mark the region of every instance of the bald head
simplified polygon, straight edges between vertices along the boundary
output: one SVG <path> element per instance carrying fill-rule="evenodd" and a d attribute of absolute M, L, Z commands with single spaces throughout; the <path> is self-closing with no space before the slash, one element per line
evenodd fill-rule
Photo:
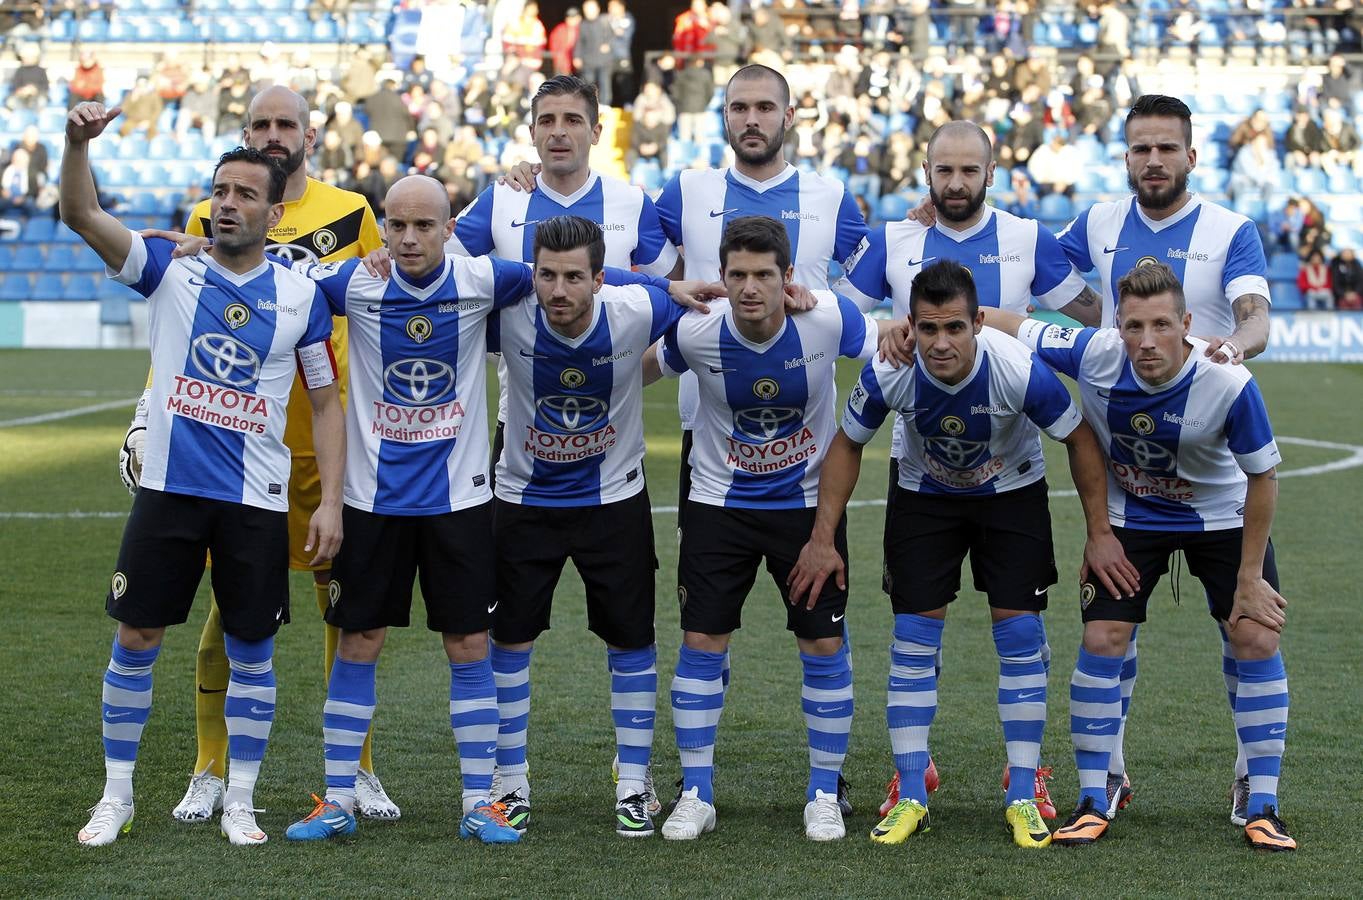
<path fill-rule="evenodd" d="M 445 256 L 444 246 L 454 229 L 448 193 L 440 182 L 426 175 L 409 175 L 397 180 L 387 193 L 384 208 L 387 245 L 401 274 L 408 279 L 420 279 L 434 271 L 442 264 Z"/>
<path fill-rule="evenodd" d="M 933 159 L 935 146 L 941 141 L 948 141 L 955 150 L 964 150 L 972 143 L 976 143 L 983 154 L 982 165 L 993 161 L 992 143 L 986 132 L 973 121 L 963 120 L 946 122 L 938 128 L 929 141 L 926 153 L 929 162 Z"/>
<path fill-rule="evenodd" d="M 394 183 L 386 195 L 385 209 L 398 205 L 414 205 L 429 208 L 431 215 L 442 222 L 451 218 L 451 209 L 447 192 L 442 184 L 434 178 L 421 174 L 404 176 Z"/>
<path fill-rule="evenodd" d="M 253 118 L 259 109 L 266 108 L 272 112 L 282 109 L 289 109 L 300 123 L 307 123 L 309 116 L 309 107 L 306 99 L 296 92 L 283 85 L 273 85 L 264 89 L 253 97 L 248 110 L 248 118 Z"/>

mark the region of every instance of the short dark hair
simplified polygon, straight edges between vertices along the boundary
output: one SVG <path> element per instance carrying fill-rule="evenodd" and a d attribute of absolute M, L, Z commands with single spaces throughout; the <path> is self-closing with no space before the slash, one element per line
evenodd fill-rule
<path fill-rule="evenodd" d="M 954 300 L 965 298 L 968 316 L 972 321 L 976 318 L 979 308 L 977 291 L 973 276 L 969 269 L 955 261 L 944 259 L 923 267 L 913 279 L 910 290 L 909 311 L 911 316 L 915 316 L 920 305 L 924 303 L 938 307 L 944 306 Z"/>
<path fill-rule="evenodd" d="M 783 110 L 791 105 L 791 91 L 787 80 L 781 72 L 762 64 L 753 63 L 741 67 L 734 73 L 726 84 L 725 92 L 726 104 L 729 87 L 734 82 L 741 79 L 752 79 L 767 77 L 775 80 L 780 87 L 782 99 L 781 106 Z"/>
<path fill-rule="evenodd" d="M 1119 310 L 1123 300 L 1128 297 L 1143 299 L 1169 293 L 1175 298 L 1175 311 L 1181 318 L 1186 312 L 1186 302 L 1183 286 L 1175 273 L 1167 264 L 1155 262 L 1136 266 L 1127 272 L 1117 283 L 1117 306 Z"/>
<path fill-rule="evenodd" d="M 568 252 L 585 247 L 588 251 L 590 269 L 593 275 L 603 270 L 605 251 L 604 235 L 599 225 L 583 216 L 561 215 L 541 221 L 536 225 L 533 246 L 533 258 L 537 263 L 541 249 L 553 252 Z"/>
<path fill-rule="evenodd" d="M 244 162 L 265 167 L 269 174 L 267 197 L 269 203 L 273 204 L 283 202 L 288 175 L 276 161 L 262 151 L 254 148 L 239 146 L 221 155 L 214 169 L 214 180 L 219 169 L 227 163 Z"/>
<path fill-rule="evenodd" d="M 1125 120 L 1124 132 L 1133 119 L 1145 117 L 1162 117 L 1177 118 L 1182 122 L 1185 145 L 1191 147 L 1192 137 L 1191 111 L 1183 101 L 1171 96 L 1154 94 L 1144 94 L 1135 100 Z"/>
<path fill-rule="evenodd" d="M 724 230 L 719 250 L 720 268 L 726 270 L 729 254 L 735 250 L 757 253 L 775 253 L 777 266 L 783 274 L 790 265 L 792 253 L 789 236 L 784 226 L 775 219 L 765 216 L 746 216 L 733 219 Z"/>
<path fill-rule="evenodd" d="M 599 116 L 599 100 L 596 86 L 574 75 L 556 75 L 544 81 L 534 95 L 531 105 L 532 123 L 537 116 L 538 104 L 542 98 L 550 96 L 576 96 L 581 98 L 587 107 L 589 125 L 594 128 L 598 124 Z"/>

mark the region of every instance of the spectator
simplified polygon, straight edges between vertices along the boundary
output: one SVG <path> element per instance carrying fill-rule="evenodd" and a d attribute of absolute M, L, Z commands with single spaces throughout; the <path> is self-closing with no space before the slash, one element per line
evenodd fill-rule
<path fill-rule="evenodd" d="M 34 209 L 34 190 L 30 180 L 29 155 L 23 148 L 18 148 L 13 151 L 9 163 L 0 174 L 0 215 L 12 215 L 26 219 Z"/>
<path fill-rule="evenodd" d="M 1298 236 L 1297 252 L 1300 259 L 1307 259 L 1314 250 L 1325 252 L 1330 243 L 1331 234 L 1326 226 L 1325 219 L 1321 211 L 1310 198 L 1304 197 L 1300 200 L 1303 215 L 1301 229 Z"/>
<path fill-rule="evenodd" d="M 634 78 L 634 66 L 632 56 L 636 22 L 634 17 L 627 9 L 624 0 L 609 0 L 607 7 L 607 18 L 610 34 L 610 54 L 614 62 L 614 70 L 611 81 L 611 97 L 616 105 L 628 103 L 635 93 Z"/>
<path fill-rule="evenodd" d="M 914 148 L 912 135 L 902 131 L 892 131 L 881 159 L 881 193 L 894 193 L 916 185 L 918 173 L 914 165 Z"/>
<path fill-rule="evenodd" d="M 1285 160 L 1287 168 L 1319 168 L 1321 161 L 1321 154 L 1328 150 L 1323 131 L 1313 119 L 1307 109 L 1299 108 L 1294 111 L 1293 121 L 1284 136 Z"/>
<path fill-rule="evenodd" d="M 438 171 L 437 175 L 445 186 L 452 210 L 459 211 L 464 209 L 476 199 L 480 189 L 479 183 L 473 176 L 469 162 L 462 158 L 456 157 L 445 161 Z"/>
<path fill-rule="evenodd" d="M 984 0 L 946 0 L 940 5 L 956 14 L 949 17 L 949 42 L 952 53 L 956 53 L 975 46 L 985 8 Z"/>
<path fill-rule="evenodd" d="M 575 63 L 580 29 L 582 21 L 582 12 L 576 7 L 568 7 L 564 20 L 551 30 L 548 37 L 548 49 L 551 57 L 554 74 L 573 74 L 576 69 Z"/>
<path fill-rule="evenodd" d="M 1326 150 L 1320 154 L 1320 163 L 1323 170 L 1331 175 L 1341 167 L 1356 169 L 1360 161 L 1359 152 L 1360 139 L 1356 130 L 1346 122 L 1340 110 L 1328 107 L 1322 114 L 1322 129 Z"/>
<path fill-rule="evenodd" d="M 732 13 L 727 5 L 719 2 L 711 3 L 709 14 L 711 23 L 709 39 L 714 48 L 715 60 L 719 76 L 717 80 L 726 81 L 736 63 L 741 59 L 744 43 L 744 35 L 741 22 L 735 22 Z M 838 95 L 830 89 L 827 94 L 830 98 Z"/>
<path fill-rule="evenodd" d="M 1345 109 L 1351 108 L 1354 96 L 1360 86 L 1352 70 L 1347 66 L 1344 57 L 1336 54 L 1329 57 L 1327 71 L 1322 78 L 1318 94 L 1319 101 L 1324 105 L 1336 105 Z"/>
<path fill-rule="evenodd" d="M 384 155 L 376 167 L 364 161 L 357 166 L 355 189 L 367 199 L 376 217 L 382 219 L 384 200 L 388 191 L 402 174 L 397 159 L 390 155 Z"/>
<path fill-rule="evenodd" d="M 1026 173 L 1020 169 L 1012 171 L 1011 180 L 1014 195 L 1013 200 L 1006 205 L 1005 211 L 1022 218 L 1035 219 L 1040 219 L 1040 210 L 1038 201 L 1031 182 Z"/>
<path fill-rule="evenodd" d="M 1363 266 L 1356 257 L 1354 249 L 1346 247 L 1340 250 L 1330 265 L 1332 291 L 1336 310 L 1363 310 Z"/>
<path fill-rule="evenodd" d="M 335 129 L 328 129 L 324 134 L 315 162 L 317 170 L 321 173 L 321 180 L 331 184 L 343 187 L 351 180 L 351 173 L 355 162 L 353 144 L 343 140 L 341 132 Z"/>
<path fill-rule="evenodd" d="M 428 127 L 420 132 L 418 139 L 414 142 L 405 160 L 411 173 L 411 169 L 415 169 L 424 174 L 433 174 L 434 170 L 443 159 L 444 151 L 444 143 L 437 129 Z M 417 160 L 420 155 L 425 157 L 424 163 Z"/>
<path fill-rule="evenodd" d="M 1261 109 L 1257 109 L 1248 117 L 1237 125 L 1230 136 L 1229 143 L 1230 156 L 1229 163 L 1232 167 L 1241 148 L 1250 144 L 1258 137 L 1266 134 L 1272 139 L 1271 125 L 1267 113 Z"/>
<path fill-rule="evenodd" d="M 346 98 L 353 103 L 361 103 L 365 101 L 378 90 L 377 74 L 379 67 L 368 49 L 362 48 L 357 50 L 341 81 L 340 86 Z"/>
<path fill-rule="evenodd" d="M 397 91 L 397 82 L 391 79 L 385 79 L 377 91 L 366 101 L 365 106 L 369 128 L 380 135 L 386 153 L 398 160 L 405 158 L 405 153 L 415 121 Z"/>
<path fill-rule="evenodd" d="M 245 125 L 252 94 L 249 81 L 245 79 L 235 79 L 230 82 L 226 91 L 219 92 L 218 99 L 217 133 L 231 135 L 240 133 Z"/>
<path fill-rule="evenodd" d="M 417 54 L 411 61 L 403 80 L 402 89 L 403 93 L 410 93 L 413 87 L 420 87 L 424 93 L 429 94 L 435 81 L 434 75 L 429 71 L 424 55 Z"/>
<path fill-rule="evenodd" d="M 104 102 L 105 74 L 92 49 L 84 48 L 80 51 L 78 63 L 68 84 L 68 110 L 81 102 Z"/>
<path fill-rule="evenodd" d="M 503 170 L 509 169 L 522 162 L 539 163 L 540 161 L 528 124 L 520 124 L 515 127 L 512 140 L 505 145 L 499 159 L 499 164 Z"/>
<path fill-rule="evenodd" d="M 1232 174 L 1226 191 L 1234 199 L 1257 195 L 1264 203 L 1266 208 L 1273 192 L 1282 181 L 1281 165 L 1278 158 L 1271 132 L 1262 132 L 1255 136 L 1248 145 L 1241 148 L 1232 165 Z"/>
<path fill-rule="evenodd" d="M 1047 129 L 1045 142 L 1031 153 L 1027 161 L 1027 171 L 1037 186 L 1040 196 L 1056 193 L 1072 196 L 1075 180 L 1084 167 L 1082 153 L 1069 140 L 1065 131 L 1058 128 Z"/>
<path fill-rule="evenodd" d="M 444 158 L 447 164 L 454 159 L 461 159 L 470 166 L 475 165 L 482 158 L 484 151 L 482 143 L 479 139 L 475 128 L 471 125 L 462 125 L 456 131 L 452 139 L 448 141 L 445 148 Z"/>
<path fill-rule="evenodd" d="M 165 52 L 155 69 L 153 80 L 157 92 L 165 107 L 178 110 L 179 105 L 188 88 L 189 80 L 189 71 L 180 59 L 178 51 L 173 49 Z"/>
<path fill-rule="evenodd" d="M 1108 98 L 1104 80 L 1101 75 L 1090 76 L 1075 105 L 1075 124 L 1081 133 L 1094 136 L 1098 141 L 1106 143 L 1108 139 L 1107 128 L 1114 111 L 1113 107 Z"/>
<path fill-rule="evenodd" d="M 37 109 L 46 103 L 49 89 L 49 78 L 46 70 L 40 63 L 40 51 L 35 45 L 25 45 L 17 52 L 21 63 L 15 70 L 10 83 L 11 90 L 7 100 L 7 106 L 12 109 Z"/>
<path fill-rule="evenodd" d="M 601 13 L 598 0 L 584 0 L 576 44 L 574 65 L 584 80 L 597 86 L 599 103 L 604 106 L 612 106 L 613 98 L 612 78 L 614 69 L 612 56 L 611 29 L 609 22 Z"/>
<path fill-rule="evenodd" d="M 1097 47 L 1098 52 L 1106 54 L 1115 54 L 1122 58 L 1130 57 L 1130 20 L 1115 1 L 1109 0 L 1100 5 L 1098 20 Z"/>
<path fill-rule="evenodd" d="M 658 115 L 658 120 L 670 130 L 675 122 L 677 114 L 675 106 L 672 101 L 663 90 L 661 85 L 655 81 L 647 81 L 643 86 L 641 91 L 635 100 L 633 108 L 635 115 L 641 116 L 651 110 L 656 111 Z"/>
<path fill-rule="evenodd" d="M 672 86 L 672 97 L 677 111 L 678 135 L 682 141 L 699 141 L 704 133 L 704 120 L 715 89 L 714 77 L 704 58 L 697 57 L 689 60 L 679 71 Z"/>
<path fill-rule="evenodd" d="M 503 53 L 518 67 L 525 70 L 534 71 L 542 67 L 542 58 L 547 42 L 546 31 L 539 17 L 538 3 L 532 1 L 525 4 L 519 17 L 510 24 L 502 33 Z"/>
<path fill-rule="evenodd" d="M 1323 253 L 1315 249 L 1300 266 L 1297 282 L 1306 310 L 1331 310 L 1334 306 L 1334 295 L 1332 289 L 1331 270 L 1325 263 Z"/>
<path fill-rule="evenodd" d="M 478 72 L 470 76 L 466 84 L 462 99 L 465 123 L 481 128 L 486 125 L 491 109 L 491 88 L 486 77 Z"/>
<path fill-rule="evenodd" d="M 14 145 L 12 152 L 16 153 L 22 150 L 27 154 L 28 166 L 27 178 L 30 197 L 36 202 L 43 188 L 49 181 L 49 168 L 50 154 L 46 143 L 41 140 L 39 129 L 31 124 L 25 128 L 19 141 Z"/>
<path fill-rule="evenodd" d="M 651 161 L 656 163 L 662 173 L 668 170 L 668 136 L 671 128 L 661 120 L 658 107 L 652 107 L 644 110 L 636 121 L 631 133 L 630 145 L 626 159 L 627 166 L 631 171 L 639 161 Z"/>
<path fill-rule="evenodd" d="M 327 131 L 334 131 L 339 134 L 344 145 L 354 149 L 360 145 L 364 134 L 364 129 L 354 117 L 352 105 L 346 101 L 340 101 L 335 105 L 332 118 L 327 127 Z"/>
<path fill-rule="evenodd" d="M 873 143 L 868 135 L 862 133 L 850 146 L 843 150 L 838 160 L 838 165 L 848 171 L 847 188 L 855 196 L 862 196 L 870 200 L 877 200 L 880 196 L 882 187 L 879 172 L 882 162 L 880 148 Z"/>
<path fill-rule="evenodd" d="M 1304 204 L 1297 197 L 1289 197 L 1280 211 L 1269 210 L 1269 233 L 1271 246 L 1286 251 L 1296 251 L 1305 216 Z"/>
<path fill-rule="evenodd" d="M 690 7 L 675 18 L 672 40 L 672 49 L 680 54 L 710 53 L 715 49 L 710 42 L 711 21 L 706 0 L 691 0 Z"/>
<path fill-rule="evenodd" d="M 752 12 L 752 20 L 749 32 L 751 38 L 753 56 L 760 50 L 764 50 L 777 54 L 784 60 L 791 52 L 791 41 L 781 20 L 765 7 L 755 7 Z"/>
<path fill-rule="evenodd" d="M 124 97 L 121 103 L 123 124 L 120 129 L 120 136 L 125 137 L 137 130 L 145 129 L 148 140 L 156 136 L 157 122 L 164 107 L 164 103 L 148 77 L 138 77 L 133 87 Z"/>
<path fill-rule="evenodd" d="M 174 126 L 177 140 L 184 141 L 191 131 L 197 131 L 209 142 L 216 137 L 218 126 L 219 100 L 219 88 L 206 69 L 200 69 L 193 74 L 184 95 L 181 99 Z"/>

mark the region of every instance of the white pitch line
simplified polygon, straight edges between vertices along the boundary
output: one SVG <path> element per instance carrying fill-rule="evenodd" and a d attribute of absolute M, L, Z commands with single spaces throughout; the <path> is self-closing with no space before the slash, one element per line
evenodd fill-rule
<path fill-rule="evenodd" d="M 1344 451 L 1350 452 L 1350 456 L 1331 462 L 1277 473 L 1282 477 L 1324 474 L 1363 466 L 1363 446 L 1287 436 L 1276 437 L 1278 443 Z M 126 517 L 128 513 L 103 511 L 91 512 L 76 511 L 70 512 L 0 512 L 0 520 L 112 519 Z M 885 498 L 874 499 L 849 501 L 848 508 L 861 508 L 885 506 Z M 656 505 L 651 507 L 652 514 L 674 514 L 679 511 L 676 505 Z M 1050 496 L 1069 497 L 1078 496 L 1074 489 L 1051 489 Z"/>
<path fill-rule="evenodd" d="M 98 412 L 127 407 L 136 405 L 138 398 L 134 397 L 128 399 L 109 401 L 103 403 L 67 410 L 58 411 L 20 418 L 5 420 L 0 420 L 0 428 L 6 428 L 30 425 L 70 418 Z"/>

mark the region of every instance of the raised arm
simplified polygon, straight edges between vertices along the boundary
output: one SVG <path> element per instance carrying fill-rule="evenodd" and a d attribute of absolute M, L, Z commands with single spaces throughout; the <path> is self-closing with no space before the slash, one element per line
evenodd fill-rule
<path fill-rule="evenodd" d="M 59 201 L 62 221 L 82 238 L 110 268 L 116 271 L 122 270 L 131 248 L 131 234 L 123 224 L 100 207 L 89 161 L 88 146 L 121 112 L 121 108 L 106 109 L 102 103 L 85 102 L 77 105 L 69 112 L 66 124 L 66 144 L 61 166 Z"/>

